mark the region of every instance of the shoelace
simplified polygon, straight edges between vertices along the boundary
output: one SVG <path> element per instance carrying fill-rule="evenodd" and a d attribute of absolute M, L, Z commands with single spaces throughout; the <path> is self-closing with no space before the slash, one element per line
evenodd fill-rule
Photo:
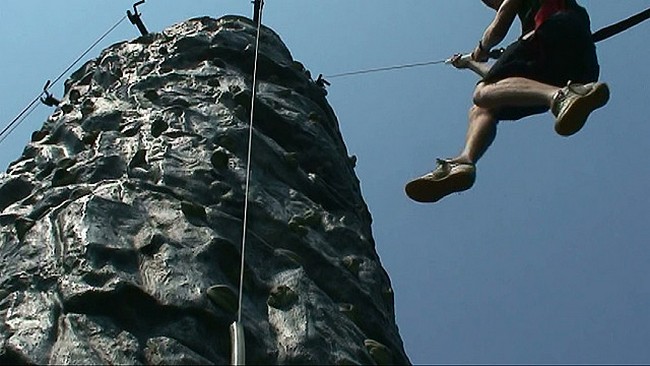
<path fill-rule="evenodd" d="M 467 165 L 472 166 L 475 165 L 471 163 L 455 162 L 451 162 L 453 161 L 437 158 L 436 157 L 436 162 L 438 166 L 445 167 L 451 167 L 461 165 Z"/>
<path fill-rule="evenodd" d="M 567 91 L 572 92 L 579 95 L 585 95 L 578 92 L 575 88 L 575 86 L 579 86 L 579 84 L 572 84 L 572 80 L 569 80 L 566 86 L 558 90 L 554 95 L 552 99 L 552 112 L 556 115 L 558 114 L 561 107 L 562 101 L 565 100 L 568 95 Z"/>

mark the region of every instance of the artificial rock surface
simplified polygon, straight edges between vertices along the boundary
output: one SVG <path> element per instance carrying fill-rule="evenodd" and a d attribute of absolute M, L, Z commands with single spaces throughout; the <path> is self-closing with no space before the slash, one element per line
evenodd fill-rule
<path fill-rule="evenodd" d="M 231 16 L 219 19 L 195 18 L 164 31 L 112 46 L 73 74 L 66 84 L 64 100 L 0 180 L 0 363 L 77 364 L 184 364 L 229 363 L 230 351 L 229 325 L 236 319 L 239 278 L 255 28 L 249 19 Z M 242 313 L 248 363 L 290 363 L 339 364 L 408 363 L 394 319 L 393 292 L 374 248 L 370 217 L 334 114 L 325 99 L 325 91 L 316 85 L 274 32 L 265 27 L 262 32 L 255 114 Z"/>

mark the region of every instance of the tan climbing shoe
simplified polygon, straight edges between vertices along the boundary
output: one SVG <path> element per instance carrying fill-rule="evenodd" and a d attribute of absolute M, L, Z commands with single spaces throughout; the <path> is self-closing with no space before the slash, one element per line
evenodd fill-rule
<path fill-rule="evenodd" d="M 433 171 L 408 183 L 405 188 L 406 194 L 412 199 L 418 202 L 436 202 L 445 196 L 455 192 L 459 192 L 469 189 L 475 183 L 475 165 L 470 163 L 460 163 L 452 162 L 447 160 L 437 159 L 437 168 Z"/>
<path fill-rule="evenodd" d="M 585 85 L 569 83 L 567 86 L 559 90 L 553 97 L 552 109 L 552 113 L 556 116 L 555 131 L 562 136 L 569 136 L 578 132 L 584 125 L 590 113 L 595 110 L 605 105 L 609 99 L 609 88 L 607 84 L 599 82 L 584 84 Z"/>

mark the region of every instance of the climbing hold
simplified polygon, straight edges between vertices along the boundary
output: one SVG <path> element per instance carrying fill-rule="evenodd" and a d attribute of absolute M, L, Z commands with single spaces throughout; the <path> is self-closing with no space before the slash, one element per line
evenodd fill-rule
<path fill-rule="evenodd" d="M 393 304 L 394 300 L 394 293 L 392 288 L 391 287 L 387 287 L 382 290 L 382 296 L 385 300 L 391 304 Z"/>
<path fill-rule="evenodd" d="M 135 244 L 140 253 L 147 256 L 153 256 L 167 240 L 162 234 L 156 233 L 151 237 L 149 241 L 145 242 L 144 241 L 139 245 Z"/>
<path fill-rule="evenodd" d="M 133 137 L 137 135 L 140 131 L 141 125 L 139 124 L 132 124 L 134 125 L 127 126 L 122 132 L 122 134 L 126 137 Z"/>
<path fill-rule="evenodd" d="M 302 259 L 299 255 L 294 252 L 290 250 L 278 248 L 274 250 L 274 256 L 287 259 L 290 262 L 298 266 L 302 266 Z"/>
<path fill-rule="evenodd" d="M 321 214 L 312 210 L 308 210 L 302 215 L 296 215 L 291 218 L 289 222 L 289 228 L 293 231 L 302 235 L 306 234 L 307 227 L 312 227 L 320 224 L 322 219 Z"/>
<path fill-rule="evenodd" d="M 321 223 L 322 219 L 322 215 L 320 212 L 316 211 L 310 209 L 305 212 L 302 218 L 304 224 L 311 226 L 319 225 Z"/>
<path fill-rule="evenodd" d="M 160 97 L 159 93 L 155 90 L 151 89 L 153 90 L 148 90 L 144 92 L 143 96 L 150 101 L 155 102 L 155 101 L 160 99 Z"/>
<path fill-rule="evenodd" d="M 353 155 L 349 157 L 349 160 L 353 168 L 356 167 L 356 166 L 358 159 L 356 155 Z"/>
<path fill-rule="evenodd" d="M 14 226 L 15 224 L 16 233 L 19 240 L 20 241 L 22 241 L 27 232 L 35 225 L 35 221 L 29 218 L 25 217 L 21 217 L 16 220 Z"/>
<path fill-rule="evenodd" d="M 288 224 L 289 230 L 293 232 L 302 237 L 303 236 L 307 235 L 308 231 L 308 230 L 303 224 L 303 219 L 302 221 L 299 217 L 293 216 L 295 217 L 291 218 Z"/>
<path fill-rule="evenodd" d="M 377 341 L 372 339 L 364 339 L 364 344 L 370 355 L 373 359 L 378 365 L 389 365 L 394 364 L 393 356 L 392 353 L 388 347 Z"/>
<path fill-rule="evenodd" d="M 275 287 L 271 290 L 270 294 L 267 300 L 267 305 L 274 308 L 281 310 L 288 310 L 292 305 L 296 303 L 298 299 L 298 295 L 292 289 L 284 285 L 280 285 Z"/>
<path fill-rule="evenodd" d="M 133 169 L 137 167 L 145 167 L 147 166 L 146 155 L 146 150 L 142 149 L 138 150 L 131 160 L 128 165 L 129 169 Z"/>
<path fill-rule="evenodd" d="M 213 304 L 220 308 L 229 313 L 236 313 L 238 310 L 238 299 L 234 290 L 227 285 L 220 284 L 222 285 L 214 285 L 207 289 L 206 294 Z"/>
<path fill-rule="evenodd" d="M 290 167 L 295 169 L 295 168 L 299 167 L 299 165 L 298 154 L 294 152 L 289 152 L 284 154 L 284 159 Z"/>
<path fill-rule="evenodd" d="M 339 311 L 351 320 L 352 322 L 357 323 L 359 319 L 359 314 L 358 310 L 353 304 L 347 303 L 340 303 L 338 307 L 339 307 Z"/>
<path fill-rule="evenodd" d="M 81 98 L 81 92 L 77 89 L 71 89 L 68 95 L 69 95 L 68 99 L 73 103 L 78 103 L 80 98 Z"/>
<path fill-rule="evenodd" d="M 216 142 L 218 145 L 230 151 L 234 151 L 236 147 L 236 142 L 231 136 L 225 135 L 221 135 L 217 137 Z"/>
<path fill-rule="evenodd" d="M 215 197 L 220 198 L 226 194 L 232 191 L 232 187 L 226 183 L 225 183 L 221 181 L 215 181 L 210 184 L 210 191 Z"/>
<path fill-rule="evenodd" d="M 72 184 L 77 180 L 77 174 L 72 173 L 66 168 L 58 168 L 53 172 L 52 182 L 52 186 L 56 187 L 60 186 L 64 186 Z"/>
<path fill-rule="evenodd" d="M 66 103 L 61 106 L 61 110 L 66 114 L 70 113 L 74 110 L 74 106 L 70 104 Z"/>
<path fill-rule="evenodd" d="M 34 142 L 38 142 L 42 140 L 46 137 L 48 136 L 49 132 L 45 130 L 39 130 L 34 132 L 33 132 L 31 136 L 31 141 Z"/>
<path fill-rule="evenodd" d="M 95 105 L 93 101 L 89 99 L 87 99 L 82 103 L 81 108 L 81 112 L 84 117 L 92 113 L 95 109 Z"/>
<path fill-rule="evenodd" d="M 102 131 L 95 130 L 97 131 L 89 131 L 85 132 L 82 138 L 82 142 L 85 144 L 89 145 L 93 145 L 99 136 L 101 132 Z"/>
<path fill-rule="evenodd" d="M 228 167 L 229 158 L 227 154 L 223 148 L 217 148 L 213 153 L 211 157 L 211 162 L 214 168 L 218 170 L 224 169 Z"/>
<path fill-rule="evenodd" d="M 252 96 L 252 93 L 248 90 L 242 90 L 234 94 L 233 99 L 239 105 L 244 107 L 247 111 L 250 110 L 250 104 Z"/>
<path fill-rule="evenodd" d="M 153 121 L 151 128 L 151 132 L 152 136 L 157 138 L 158 137 L 165 131 L 169 128 L 169 124 L 162 119 L 163 118 L 159 118 Z"/>
<path fill-rule="evenodd" d="M 334 365 L 342 365 L 340 366 L 347 365 L 358 365 L 360 364 L 356 361 L 354 361 L 346 357 L 341 357 L 343 358 L 337 358 L 335 362 L 334 361 Z"/>
<path fill-rule="evenodd" d="M 193 219 L 198 219 L 202 221 L 207 221 L 207 215 L 204 207 L 198 204 L 192 202 L 186 201 L 182 201 L 181 205 L 181 209 L 183 213 L 190 222 Z"/>
<path fill-rule="evenodd" d="M 82 197 L 92 194 L 93 191 L 90 188 L 81 186 L 73 190 L 71 194 L 70 195 L 70 201 L 74 201 Z"/>
<path fill-rule="evenodd" d="M 315 112 L 311 112 L 308 117 L 309 120 L 313 122 L 320 122 L 321 120 L 321 118 L 319 114 Z"/>
<path fill-rule="evenodd" d="M 347 256 L 342 259 L 342 263 L 349 271 L 355 275 L 355 276 L 359 274 L 360 268 L 360 266 L 363 262 L 363 260 L 356 256 L 350 255 L 348 256 Z"/>
<path fill-rule="evenodd" d="M 282 98 L 286 98 L 291 97 L 291 96 L 293 93 L 291 89 L 283 89 L 279 91 L 278 90 L 277 95 Z"/>
<path fill-rule="evenodd" d="M 305 67 L 301 62 L 297 61 L 293 61 L 290 67 L 297 71 L 301 72 L 305 72 L 307 71 Z"/>
<path fill-rule="evenodd" d="M 159 74 L 163 75 L 171 72 L 175 69 L 171 66 L 167 64 L 164 64 L 160 66 L 159 70 Z"/>

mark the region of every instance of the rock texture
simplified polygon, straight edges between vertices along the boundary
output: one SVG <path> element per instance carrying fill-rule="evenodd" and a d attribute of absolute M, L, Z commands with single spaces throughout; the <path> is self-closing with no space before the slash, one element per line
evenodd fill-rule
<path fill-rule="evenodd" d="M 63 102 L 0 180 L 0 363 L 75 364 L 188 364 L 229 363 L 230 348 L 229 326 L 236 317 L 238 291 L 255 27 L 249 19 L 231 16 L 220 19 L 198 18 L 174 26 L 161 33 L 114 45 L 78 70 L 66 84 Z M 248 363 L 341 364 L 408 363 L 394 319 L 393 292 L 375 250 L 370 227 L 371 219 L 332 110 L 326 102 L 324 90 L 317 86 L 272 30 L 262 31 L 258 94 L 255 103 L 251 188 L 242 312 Z"/>

